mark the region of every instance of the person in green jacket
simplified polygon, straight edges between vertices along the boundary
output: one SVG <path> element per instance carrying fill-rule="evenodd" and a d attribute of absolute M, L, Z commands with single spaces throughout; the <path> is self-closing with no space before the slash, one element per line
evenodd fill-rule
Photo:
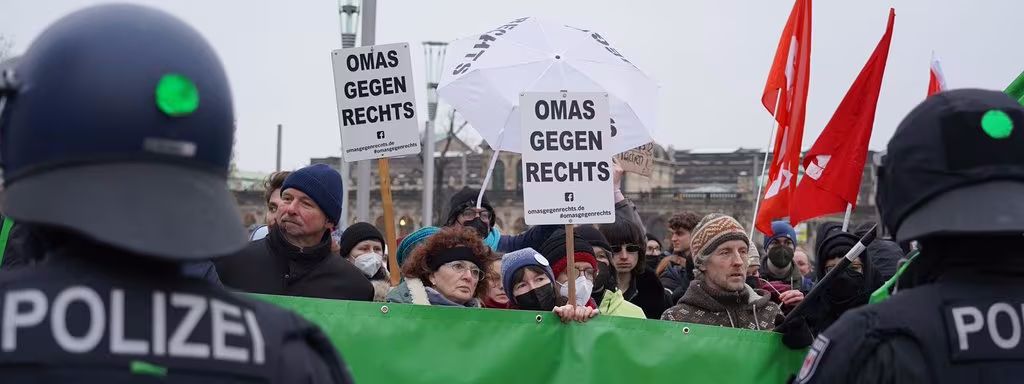
<path fill-rule="evenodd" d="M 602 314 L 613 316 L 637 318 L 642 319 L 647 318 L 641 308 L 625 299 L 622 293 L 618 288 L 616 278 L 617 273 L 614 266 L 610 261 L 612 252 L 610 244 L 598 229 L 589 225 L 581 225 L 576 228 L 575 232 L 593 246 L 593 252 L 598 262 L 598 269 L 595 279 L 592 297 L 599 305 L 598 307 Z"/>

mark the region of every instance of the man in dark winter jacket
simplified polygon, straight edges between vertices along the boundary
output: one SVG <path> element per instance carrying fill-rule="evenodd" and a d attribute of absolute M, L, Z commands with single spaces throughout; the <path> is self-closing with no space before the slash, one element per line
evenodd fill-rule
<path fill-rule="evenodd" d="M 332 242 L 331 231 L 337 224 L 341 213 L 340 198 L 342 179 L 336 171 L 323 164 L 318 164 L 303 168 L 290 174 L 281 187 L 281 204 L 278 209 L 277 223 L 270 226 L 267 238 L 252 242 L 238 254 L 217 260 L 217 268 L 222 282 L 228 287 L 247 292 L 268 294 L 348 300 L 372 301 L 374 292 L 371 283 L 356 266 L 331 250 Z"/>

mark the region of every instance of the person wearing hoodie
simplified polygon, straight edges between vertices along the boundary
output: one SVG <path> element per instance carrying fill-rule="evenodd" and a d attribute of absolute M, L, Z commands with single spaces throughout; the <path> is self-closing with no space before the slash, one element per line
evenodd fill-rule
<path fill-rule="evenodd" d="M 384 302 L 390 289 L 390 274 L 387 268 L 387 263 L 383 255 L 384 237 L 377 228 L 366 222 L 357 222 L 345 229 L 338 242 L 338 253 L 356 266 L 371 283 L 374 289 L 374 296 L 373 301 Z"/>
<path fill-rule="evenodd" d="M 664 320 L 756 330 L 771 330 L 781 312 L 779 306 L 770 300 L 770 295 L 763 290 L 750 288 L 745 281 L 747 266 L 748 250 L 751 243 L 741 224 L 731 217 L 720 214 L 709 214 L 700 221 L 692 234 L 691 249 L 695 266 L 695 279 L 678 304 L 665 311 L 660 319 Z"/>
<path fill-rule="evenodd" d="M 646 238 L 642 229 L 629 220 L 617 220 L 613 223 L 600 225 L 599 229 L 608 241 L 612 252 L 612 260 L 617 272 L 618 287 L 626 299 L 640 307 L 648 319 L 657 319 L 671 304 L 669 300 L 670 292 L 666 292 L 655 271 L 648 269 L 645 260 L 645 250 Z"/>
<path fill-rule="evenodd" d="M 808 292 L 812 283 L 802 276 L 798 267 L 793 260 L 797 243 L 795 230 L 790 224 L 784 221 L 774 221 L 772 225 L 772 235 L 765 237 L 764 247 L 768 255 L 761 260 L 760 276 L 770 282 L 782 282 L 791 289 Z"/>
<path fill-rule="evenodd" d="M 588 306 L 567 304 L 568 300 L 563 296 L 555 295 L 555 275 L 548 260 L 542 255 L 530 247 L 503 255 L 501 262 L 501 278 L 505 293 L 509 300 L 508 306 L 512 309 L 534 310 L 541 311 L 553 311 L 566 323 L 571 321 L 584 322 L 603 312 L 598 309 Z"/>
<path fill-rule="evenodd" d="M 888 280 L 894 276 L 899 268 L 900 262 L 907 254 L 897 243 L 888 238 L 882 238 L 880 235 L 876 240 L 869 244 L 866 251 L 867 255 L 871 258 L 872 264 L 883 280 Z M 864 236 L 871 228 L 875 226 L 876 222 L 867 222 L 855 228 L 857 229 L 852 233 L 859 238 Z"/>
<path fill-rule="evenodd" d="M 502 235 L 495 226 L 495 210 L 484 195 L 481 201 L 481 208 L 476 208 L 476 202 L 480 191 L 466 187 L 451 197 L 449 204 L 450 210 L 444 224 L 445 227 L 465 227 L 473 229 L 484 241 L 484 243 L 494 250 L 500 252 L 508 252 L 529 247 L 537 248 L 560 226 L 554 225 L 538 226 L 532 227 L 525 232 L 517 235 Z"/>
<path fill-rule="evenodd" d="M 868 303 L 871 293 L 881 286 L 884 281 L 872 263 L 872 259 L 865 251 L 856 259 L 827 287 L 816 308 L 812 312 L 812 318 L 808 322 L 813 334 L 817 335 L 833 324 L 843 313 Z M 824 276 L 859 242 L 859 237 L 841 230 L 829 232 L 828 237 L 819 241 L 815 252 L 817 264 L 816 271 L 819 276 Z"/>
<path fill-rule="evenodd" d="M 593 253 L 598 262 L 598 267 L 594 282 L 594 287 L 591 297 L 597 303 L 601 313 L 610 316 L 628 317 L 642 319 L 646 318 L 642 309 L 634 304 L 626 300 L 617 286 L 617 274 L 612 259 L 611 246 L 598 229 L 589 225 L 575 227 L 575 233 L 591 244 L 593 248 Z"/>

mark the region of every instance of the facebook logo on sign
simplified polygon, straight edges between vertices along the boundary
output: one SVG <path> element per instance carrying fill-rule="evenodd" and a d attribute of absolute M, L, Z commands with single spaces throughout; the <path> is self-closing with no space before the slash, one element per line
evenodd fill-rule
<path fill-rule="evenodd" d="M 385 132 L 383 131 L 377 131 L 376 134 L 377 139 L 384 139 L 385 137 Z"/>
<path fill-rule="evenodd" d="M 566 202 L 570 202 L 574 201 L 574 193 L 572 192 L 566 192 L 564 195 L 564 199 Z"/>

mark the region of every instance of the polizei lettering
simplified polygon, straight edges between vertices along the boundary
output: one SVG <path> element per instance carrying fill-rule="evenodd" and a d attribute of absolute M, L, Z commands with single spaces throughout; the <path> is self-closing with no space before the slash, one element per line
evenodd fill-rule
<path fill-rule="evenodd" d="M 411 101 L 401 102 L 342 109 L 341 113 L 343 125 L 350 126 L 415 118 L 415 106 Z M 405 76 L 387 76 L 389 77 L 347 81 L 343 87 L 344 97 L 350 100 L 378 96 L 403 94 L 408 93 L 407 80 Z M 350 72 L 384 70 L 398 67 L 400 63 L 398 52 L 394 50 L 374 51 L 358 54 L 349 54 L 345 60 L 345 67 Z"/>
<path fill-rule="evenodd" d="M 473 45 L 473 50 L 465 54 L 463 62 L 457 65 L 453 70 L 452 75 L 457 76 L 468 72 L 474 63 L 491 47 L 491 43 L 497 40 L 497 39 L 530 18 L 527 17 L 514 20 L 495 29 L 487 32 L 479 36 L 477 44 Z"/>
<path fill-rule="evenodd" d="M 0 351 L 5 354 L 17 354 L 20 348 L 56 348 L 72 354 L 108 353 L 113 355 L 150 356 L 164 356 L 176 358 L 209 359 L 228 362 L 264 365 L 266 360 L 264 336 L 253 311 L 219 299 L 187 293 L 154 291 L 142 293 L 130 292 L 116 288 L 101 293 L 89 286 L 75 286 L 62 289 L 51 298 L 40 289 L 20 289 L 4 293 L 0 321 Z"/>
<path fill-rule="evenodd" d="M 1024 360 L 1024 345 L 1022 345 L 1022 328 L 1024 328 L 1024 303 L 995 302 L 990 304 L 951 305 L 946 307 L 947 329 L 952 345 L 951 354 L 954 361 L 1000 360 Z"/>
<path fill-rule="evenodd" d="M 555 182 L 606 181 L 611 177 L 610 164 L 606 161 L 569 161 L 565 162 L 524 162 L 527 182 Z M 603 151 L 604 143 L 602 132 L 598 131 L 532 131 L 529 136 L 529 145 L 535 151 L 562 151 L 566 152 L 581 151 Z M 533 107 L 537 120 L 591 120 L 595 117 L 594 102 L 590 100 L 538 100 Z"/>

